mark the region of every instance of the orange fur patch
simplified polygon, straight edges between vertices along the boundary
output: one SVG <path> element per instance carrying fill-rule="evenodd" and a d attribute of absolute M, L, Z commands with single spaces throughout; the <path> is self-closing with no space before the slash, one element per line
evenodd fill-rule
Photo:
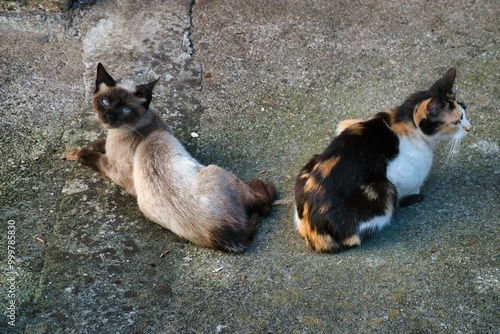
<path fill-rule="evenodd" d="M 364 129 L 364 125 L 361 123 L 356 123 L 348 127 L 350 133 L 356 135 L 361 135 Z"/>
<path fill-rule="evenodd" d="M 459 130 L 459 125 L 452 123 L 459 122 L 462 116 L 462 112 L 458 104 L 454 100 L 452 105 L 454 105 L 453 109 L 449 109 L 449 111 L 444 112 L 440 118 L 440 119 L 444 124 L 439 127 L 439 133 L 442 135 L 448 135 L 453 134 Z"/>
<path fill-rule="evenodd" d="M 346 239 L 342 242 L 342 244 L 348 247 L 353 247 L 358 246 L 361 244 L 361 240 L 358 235 L 354 235 Z"/>
<path fill-rule="evenodd" d="M 305 172 L 303 173 L 300 175 L 299 174 L 299 179 L 308 179 L 310 177 L 310 173 Z"/>
<path fill-rule="evenodd" d="M 396 121 L 396 115 L 395 111 L 391 110 L 386 112 L 390 117 L 390 122 L 391 124 L 389 126 L 392 131 L 399 137 L 407 136 L 410 131 L 409 127 L 406 124 L 399 122 Z"/>
<path fill-rule="evenodd" d="M 360 119 L 348 119 L 348 120 L 341 121 L 337 127 L 336 132 L 337 135 L 344 131 L 347 128 L 353 125 L 364 121 Z"/>
<path fill-rule="evenodd" d="M 325 161 L 320 162 L 319 164 L 315 165 L 313 170 L 318 171 L 321 175 L 325 179 L 331 172 L 334 166 L 338 163 L 339 159 L 338 157 L 333 157 Z"/>
<path fill-rule="evenodd" d="M 309 247 L 314 250 L 318 252 L 329 252 L 335 249 L 335 243 L 330 235 L 326 234 L 327 235 L 320 234 L 315 231 L 311 231 L 308 235 L 306 239 Z"/>
<path fill-rule="evenodd" d="M 318 210 L 318 211 L 320 214 L 324 214 L 327 213 L 330 208 L 331 207 L 327 204 L 325 204 L 321 206 Z"/>
<path fill-rule="evenodd" d="M 318 252 L 327 252 L 331 251 L 337 247 L 331 236 L 327 234 L 320 234 L 316 231 L 312 231 L 308 217 L 309 213 L 309 208 L 306 202 L 303 209 L 303 218 L 298 221 L 297 228 L 298 232 L 306 241 L 308 247 Z"/>
<path fill-rule="evenodd" d="M 309 208 L 307 203 L 304 203 L 303 208 L 302 217 L 304 218 L 299 218 L 299 220 L 297 224 L 297 229 L 299 234 L 304 238 L 306 238 L 309 224 L 308 217 L 309 212 Z"/>
<path fill-rule="evenodd" d="M 460 120 L 462 113 L 460 109 L 458 107 L 456 103 L 454 103 L 455 105 L 455 107 L 452 112 L 448 113 L 444 113 L 446 114 L 442 117 L 442 120 L 446 123 L 452 123 Z"/>
<path fill-rule="evenodd" d="M 442 135 L 448 135 L 456 133 L 459 129 L 456 125 L 446 123 L 439 127 L 439 134 Z"/>
<path fill-rule="evenodd" d="M 427 118 L 427 109 L 428 105 L 431 100 L 432 99 L 429 99 L 425 100 L 418 105 L 415 112 L 414 111 L 413 117 L 414 123 L 418 126 L 423 119 Z"/>
<path fill-rule="evenodd" d="M 324 195 L 325 192 L 323 187 L 315 181 L 313 177 L 310 177 L 306 182 L 304 186 L 304 192 L 308 193 L 315 192 L 319 195 L 321 196 Z"/>

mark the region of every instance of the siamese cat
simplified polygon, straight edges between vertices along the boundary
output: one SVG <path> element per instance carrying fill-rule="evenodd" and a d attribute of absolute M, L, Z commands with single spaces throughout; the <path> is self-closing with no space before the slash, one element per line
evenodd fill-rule
<path fill-rule="evenodd" d="M 150 105 L 153 89 L 158 80 L 142 85 L 133 86 L 119 84 L 106 71 L 100 62 L 97 67 L 96 85 L 93 97 L 93 109 L 102 125 L 108 129 L 107 138 L 96 140 L 91 147 L 86 148 L 78 147 L 63 154 L 63 159 L 75 160 L 94 169 L 136 197 L 140 209 L 147 218 L 195 244 L 229 252 L 242 252 L 249 246 L 258 225 L 258 218 L 269 214 L 276 194 L 274 185 L 253 178 L 247 185 L 231 173 L 214 165 L 204 166 L 192 157 L 174 136 L 169 127 Z"/>

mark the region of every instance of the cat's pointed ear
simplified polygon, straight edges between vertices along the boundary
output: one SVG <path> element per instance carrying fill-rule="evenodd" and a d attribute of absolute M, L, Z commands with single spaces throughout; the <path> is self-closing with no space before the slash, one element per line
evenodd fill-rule
<path fill-rule="evenodd" d="M 436 81 L 430 89 L 431 90 L 436 90 L 441 92 L 446 93 L 452 94 L 452 88 L 455 80 L 456 74 L 456 69 L 454 68 L 450 68 L 441 78 Z"/>
<path fill-rule="evenodd" d="M 136 91 L 135 95 L 142 98 L 146 99 L 145 103 L 143 104 L 146 109 L 148 108 L 150 103 L 152 99 L 152 92 L 154 87 L 159 80 L 161 78 L 157 78 L 159 79 L 154 80 L 149 83 L 142 85 L 140 85 L 136 86 Z"/>
<path fill-rule="evenodd" d="M 98 92 L 99 90 L 99 86 L 103 83 L 107 85 L 108 87 L 112 87 L 116 86 L 117 82 L 108 74 L 104 67 L 101 63 L 98 63 L 97 69 L 96 82 L 96 87 L 94 93 Z"/>

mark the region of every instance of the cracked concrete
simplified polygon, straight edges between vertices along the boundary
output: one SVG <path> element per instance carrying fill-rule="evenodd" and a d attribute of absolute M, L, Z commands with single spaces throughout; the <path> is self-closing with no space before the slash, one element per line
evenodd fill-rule
<path fill-rule="evenodd" d="M 0 12 L 0 152 L 0 238 L 6 259 L 9 222 L 15 222 L 15 266 L 2 260 L 0 282 L 2 287 L 0 331 L 11 333 L 381 333 L 496 333 L 500 331 L 499 296 L 499 143 L 498 112 L 500 9 L 495 1 L 463 2 L 418 0 L 407 4 L 396 1 L 241 1 L 104 1 L 63 15 L 37 11 Z M 320 255 L 310 252 L 294 230 L 291 206 L 285 204 L 292 196 L 293 180 L 304 162 L 328 144 L 340 119 L 365 117 L 401 102 L 409 93 L 426 88 L 450 66 L 458 67 L 457 94 L 466 103 L 473 130 L 463 141 L 459 154 L 448 162 L 448 146 L 439 146 L 431 174 L 424 188 L 425 202 L 400 211 L 390 226 L 359 248 L 339 255 Z M 257 175 L 275 183 L 285 205 L 276 205 L 271 216 L 263 220 L 251 249 L 239 256 L 193 246 L 142 217 L 133 198 L 86 168 L 58 159 L 67 148 L 87 143 L 105 133 L 89 111 L 96 62 L 101 61 L 114 77 L 141 83 L 160 77 L 152 103 L 192 154 L 203 163 L 216 163 L 247 180 Z M 16 327 L 8 325 L 8 290 L 15 274 Z"/>

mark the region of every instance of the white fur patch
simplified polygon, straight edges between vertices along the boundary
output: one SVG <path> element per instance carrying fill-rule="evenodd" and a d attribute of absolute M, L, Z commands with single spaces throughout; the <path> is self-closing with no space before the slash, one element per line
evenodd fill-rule
<path fill-rule="evenodd" d="M 377 200 L 378 197 L 378 193 L 369 185 L 362 185 L 361 188 L 368 199 L 373 200 L 371 201 Z"/>
<path fill-rule="evenodd" d="M 466 116 L 465 110 L 460 106 L 461 112 L 462 110 L 462 114 L 461 125 L 463 130 L 468 131 L 471 129 L 471 125 L 467 119 Z"/>
<path fill-rule="evenodd" d="M 297 208 L 295 204 L 294 207 L 294 219 L 297 229 L 300 223 L 300 217 L 299 219 Z"/>
<path fill-rule="evenodd" d="M 392 216 L 392 210 L 388 210 L 391 212 L 389 212 L 385 215 L 381 216 L 377 216 L 368 221 L 361 223 L 359 227 L 358 231 L 361 232 L 368 230 L 376 231 L 382 228 L 388 224 L 389 223 Z"/>
<path fill-rule="evenodd" d="M 422 185 L 428 174 L 432 165 L 433 158 L 432 145 L 423 138 L 423 135 L 411 137 L 407 136 L 400 138 L 399 149 L 399 154 L 394 160 L 389 163 L 387 170 L 387 177 L 396 187 L 398 191 L 398 199 L 413 194 L 418 194 Z"/>

